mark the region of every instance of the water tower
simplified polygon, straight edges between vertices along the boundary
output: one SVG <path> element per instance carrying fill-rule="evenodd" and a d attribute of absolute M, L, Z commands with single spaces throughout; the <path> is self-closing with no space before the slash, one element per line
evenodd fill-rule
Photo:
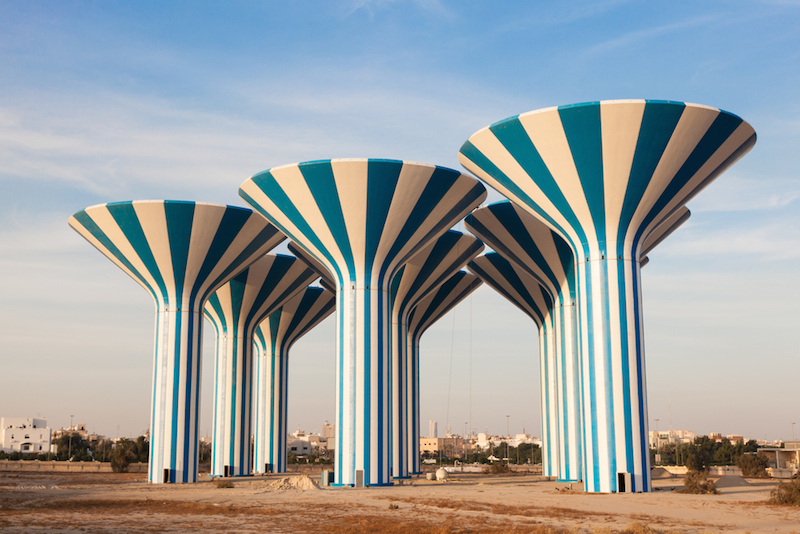
<path fill-rule="evenodd" d="M 751 149 L 757 139 L 753 128 L 739 117 L 712 107 L 668 101 L 627 100 L 594 102 L 533 111 L 495 123 L 471 136 L 460 149 L 459 159 L 463 165 L 501 193 L 543 221 L 568 242 L 576 261 L 576 283 L 581 364 L 583 374 L 582 405 L 584 422 L 585 486 L 588 492 L 650 491 L 648 426 L 639 266 L 641 245 L 651 231 Z"/>

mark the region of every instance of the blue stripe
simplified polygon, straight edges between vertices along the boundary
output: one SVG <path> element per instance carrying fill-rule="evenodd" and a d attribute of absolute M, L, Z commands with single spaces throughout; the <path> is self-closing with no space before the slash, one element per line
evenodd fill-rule
<path fill-rule="evenodd" d="M 640 434 L 639 438 L 640 452 L 644 469 L 642 469 L 642 488 L 634 487 L 634 491 L 647 491 L 650 486 L 650 475 L 649 437 L 646 429 L 648 428 L 646 404 L 646 398 L 644 370 L 644 355 L 641 350 L 643 333 L 640 322 L 642 316 L 641 305 L 638 291 L 634 291 L 633 295 L 635 315 L 634 322 L 637 342 L 636 347 L 636 366 L 638 374 L 637 378 L 638 410 Z M 633 271 L 632 278 L 634 288 L 640 287 L 640 274 L 637 264 L 632 264 Z"/>
<path fill-rule="evenodd" d="M 525 268 L 526 272 L 542 284 L 546 285 L 550 283 L 556 288 L 560 287 L 560 283 L 520 219 L 510 202 L 505 201 L 490 205 L 467 216 L 464 223 L 496 251 L 515 262 L 521 267 Z M 518 256 L 488 227 L 482 221 L 483 217 L 481 211 L 488 210 L 507 231 L 531 259 L 543 272 L 548 280 L 542 280 L 539 274 L 532 271 L 528 266 L 529 262 Z M 564 241 L 559 236 L 559 240 Z"/>
<path fill-rule="evenodd" d="M 605 206 L 602 153 L 602 130 L 599 104 L 560 107 L 558 112 L 571 152 L 572 157 L 580 180 L 595 229 L 595 235 L 590 238 L 598 242 L 601 255 L 606 256 Z M 569 220 L 575 230 L 579 228 L 584 240 L 588 238 L 578 220 Z M 563 207 L 560 203 L 556 205 L 560 211 L 566 215 L 566 203 Z M 536 182 L 541 182 L 538 174 L 532 176 Z"/>
<path fill-rule="evenodd" d="M 106 207 L 146 268 L 157 284 L 160 296 L 163 300 L 165 306 L 169 306 L 170 304 L 166 286 L 137 216 L 131 202 L 108 204 Z M 156 288 L 151 288 L 155 291 Z"/>
<path fill-rule="evenodd" d="M 325 213 L 325 220 L 329 230 L 347 266 L 348 273 L 355 273 L 355 262 L 351 248 L 339 195 L 334 178 L 331 162 L 319 162 L 317 163 L 303 163 L 298 166 L 315 201 L 321 213 Z M 341 265 L 337 265 L 340 271 L 344 270 Z M 350 283 L 355 282 L 351 278 Z M 306 238 L 308 233 L 304 232 Z M 290 218 L 294 223 L 294 218 Z"/>
<path fill-rule="evenodd" d="M 597 397 L 597 383 L 594 346 L 591 342 L 596 334 L 594 331 L 595 321 L 589 320 L 585 323 L 579 319 L 583 314 L 580 308 L 585 307 L 587 318 L 591 319 L 593 311 L 592 305 L 589 264 L 584 262 L 583 285 L 586 289 L 586 297 L 585 302 L 578 298 L 579 314 L 578 324 L 587 330 L 585 337 L 581 336 L 577 339 L 589 339 L 587 355 L 583 358 L 588 362 L 589 394 L 589 399 L 584 399 L 584 410 L 589 409 L 588 429 L 584 428 L 584 432 L 590 433 L 592 437 L 591 453 L 593 458 L 593 474 L 594 484 L 589 487 L 591 492 L 600 485 L 599 454 L 597 443 L 599 443 L 598 432 Z"/>
<path fill-rule="evenodd" d="M 681 105 L 657 103 L 649 103 L 645 106 L 627 188 L 625 195 L 616 238 L 622 244 L 636 210 L 668 145 L 684 111 L 685 106 Z"/>
<path fill-rule="evenodd" d="M 187 265 L 195 207 L 195 203 L 164 201 L 164 210 L 171 257 L 176 295 L 183 295 Z M 181 303 L 176 303 L 179 307 Z"/>
<path fill-rule="evenodd" d="M 550 172 L 518 118 L 493 125 L 490 129 L 498 140 L 514 158 L 527 174 L 555 206 L 576 232 L 580 240 L 585 243 L 585 236 L 577 218 L 555 179 Z M 492 177 L 526 202 L 526 206 L 535 206 L 535 203 L 516 186 L 509 177 L 502 173 L 496 174 L 490 173 Z M 566 236 L 568 235 L 563 227 L 555 222 L 551 217 L 537 207 L 536 212 Z"/>
<path fill-rule="evenodd" d="M 718 115 L 695 148 L 671 181 L 640 226 L 637 232 L 635 242 L 639 241 L 645 228 L 663 211 L 668 203 L 673 200 L 680 191 L 727 139 L 732 135 L 742 122 L 739 117 L 723 112 Z M 754 135 L 705 180 L 703 184 L 714 178 L 742 153 L 750 149 L 755 140 Z M 694 195 L 690 195 L 686 202 Z"/>
<path fill-rule="evenodd" d="M 618 301 L 620 316 L 618 320 L 620 329 L 620 340 L 622 379 L 621 391 L 623 392 L 623 405 L 622 409 L 625 423 L 625 437 L 626 461 L 625 472 L 634 473 L 635 469 L 633 454 L 632 416 L 631 405 L 630 362 L 631 356 L 629 352 L 628 333 L 628 325 L 631 320 L 637 321 L 638 312 L 634 305 L 633 318 L 627 315 L 627 290 L 625 268 L 626 260 L 608 260 L 617 262 L 617 281 Z M 638 333 L 635 339 L 639 340 Z M 635 262 L 630 262 L 633 266 Z"/>
<path fill-rule="evenodd" d="M 603 379 L 605 393 L 607 400 L 605 417 L 608 421 L 608 442 L 611 453 L 609 459 L 612 477 L 612 489 L 616 491 L 616 479 L 617 467 L 615 451 L 617 446 L 615 429 L 616 425 L 614 400 L 613 395 L 615 385 L 613 377 L 610 328 L 610 301 L 609 288 L 610 282 L 607 261 L 596 262 L 600 271 L 599 279 L 605 282 L 601 284 L 601 295 L 599 305 L 601 309 L 601 319 L 599 327 L 603 329 L 599 334 L 602 344 L 605 372 Z M 589 263 L 590 268 L 593 263 Z"/>
<path fill-rule="evenodd" d="M 368 161 L 366 220 L 371 222 L 366 226 L 365 251 L 365 272 L 372 272 L 375 255 L 380 244 L 383 231 L 402 169 L 402 162 L 389 160 L 372 160 Z"/>
<path fill-rule="evenodd" d="M 286 227 L 282 225 L 272 217 L 256 201 L 240 188 L 239 195 L 286 235 L 290 236 L 293 241 L 310 243 L 322 254 L 331 265 L 337 265 L 333 257 L 285 193 L 269 171 L 255 175 L 250 179 L 264 194 L 268 194 L 269 198 L 277 207 L 293 224 L 299 230 L 300 236 L 288 231 Z M 344 287 L 345 281 L 339 271 L 335 273 L 339 279 L 340 287 Z"/>

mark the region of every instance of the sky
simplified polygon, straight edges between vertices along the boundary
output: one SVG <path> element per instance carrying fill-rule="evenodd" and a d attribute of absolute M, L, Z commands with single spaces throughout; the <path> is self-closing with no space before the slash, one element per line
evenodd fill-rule
<path fill-rule="evenodd" d="M 710 105 L 739 115 L 754 127 L 759 137 L 754 149 L 691 202 L 692 219 L 650 254 L 642 281 L 650 426 L 773 440 L 800 437 L 800 350 L 800 178 L 800 2 L 791 0 L 490 2 L 431 0 L 290 1 L 286 2 L 100 1 L 0 2 L 0 417 L 46 417 L 52 429 L 78 422 L 106 436 L 138 436 L 147 429 L 150 407 L 154 305 L 145 291 L 67 226 L 69 215 L 97 203 L 141 199 L 178 199 L 242 205 L 237 189 L 249 176 L 275 166 L 302 161 L 349 157 L 394 158 L 459 168 L 457 150 L 472 133 L 496 121 L 539 108 L 606 99 L 666 99 Z M 427 332 L 421 343 L 422 436 L 433 419 L 455 431 L 540 434 L 537 335 L 533 322 L 489 288 L 482 287 Z M 334 318 L 330 318 L 295 344 L 290 363 L 288 427 L 316 431 L 334 418 Z M 205 327 L 200 434 L 211 435 L 213 328 Z M 503 198 L 490 190 L 490 202 Z"/>

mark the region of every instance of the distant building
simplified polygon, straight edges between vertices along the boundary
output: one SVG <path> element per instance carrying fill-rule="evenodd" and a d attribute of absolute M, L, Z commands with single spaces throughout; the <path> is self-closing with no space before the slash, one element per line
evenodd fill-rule
<path fill-rule="evenodd" d="M 789 469 L 797 472 L 800 468 L 800 441 L 786 441 L 783 448 L 774 447 L 766 448 L 759 448 L 757 452 L 764 453 L 768 458 L 770 463 L 770 467 L 781 469 Z"/>
<path fill-rule="evenodd" d="M 696 437 L 696 434 L 687 430 L 666 430 L 662 431 L 649 431 L 649 437 L 650 447 L 657 449 L 669 443 L 692 443 Z M 710 438 L 714 440 L 713 435 Z"/>
<path fill-rule="evenodd" d="M 437 455 L 441 452 L 444 456 L 459 458 L 463 457 L 465 452 L 470 452 L 471 448 L 470 444 L 465 442 L 463 438 L 459 436 L 449 436 L 442 438 L 420 438 L 420 454 Z"/>
<path fill-rule="evenodd" d="M 53 432 L 52 439 L 53 441 L 57 441 L 61 437 L 64 435 L 75 434 L 79 435 L 83 439 L 88 440 L 89 433 L 86 429 L 86 424 L 76 424 L 68 427 L 57 430 Z"/>
<path fill-rule="evenodd" d="M 302 430 L 299 429 L 287 437 L 287 452 L 300 456 L 307 455 L 316 452 L 323 458 L 327 458 L 329 452 L 335 450 L 335 435 L 327 436 L 315 434 L 307 434 Z M 327 427 L 328 433 L 332 433 L 333 425 L 328 424 L 323 425 L 323 432 Z"/>
<path fill-rule="evenodd" d="M 429 432 L 428 437 L 433 438 L 437 438 L 438 436 L 438 424 L 437 422 L 433 420 L 429 420 Z"/>
<path fill-rule="evenodd" d="M 287 449 L 288 453 L 297 455 L 298 456 L 305 456 L 311 454 L 312 450 L 312 446 L 310 442 L 306 439 L 302 439 L 307 436 L 301 436 L 300 438 L 290 439 L 287 444 Z"/>
<path fill-rule="evenodd" d="M 36 454 L 49 453 L 51 448 L 51 431 L 45 419 L 23 418 L 11 418 L 5 417 L 0 419 L 0 449 L 6 452 L 19 452 L 25 454 Z"/>
<path fill-rule="evenodd" d="M 322 427 L 321 437 L 330 438 L 335 438 L 335 424 L 330 424 L 326 420 Z"/>

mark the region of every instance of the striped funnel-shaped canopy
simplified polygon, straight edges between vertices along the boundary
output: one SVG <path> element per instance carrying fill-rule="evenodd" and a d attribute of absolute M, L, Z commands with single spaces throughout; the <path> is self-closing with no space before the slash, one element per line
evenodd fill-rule
<path fill-rule="evenodd" d="M 336 277 L 337 288 L 363 284 L 373 286 L 386 284 L 394 273 L 421 247 L 445 231 L 486 198 L 485 189 L 475 180 L 454 170 L 436 166 L 392 160 L 343 159 L 317 161 L 277 167 L 255 175 L 244 183 L 239 190 L 241 197 L 285 233 Z"/>
<path fill-rule="evenodd" d="M 279 244 L 285 237 L 276 228 L 248 209 L 230 206 L 184 201 L 155 200 L 118 202 L 92 206 L 73 215 L 69 220 L 69 225 L 146 289 L 154 299 L 159 309 L 185 309 L 190 304 L 196 312 L 209 295 L 243 268 Z"/>
<path fill-rule="evenodd" d="M 485 283 L 497 291 L 532 319 L 536 324 L 537 328 L 547 330 L 552 328 L 552 321 L 551 316 L 553 305 L 553 299 L 545 288 L 535 279 L 514 263 L 510 262 L 495 252 L 490 252 L 468 263 L 468 269 L 475 274 Z"/>
<path fill-rule="evenodd" d="M 704 187 L 752 148 L 757 138 L 753 128 L 737 116 L 711 107 L 667 101 L 626 100 L 595 102 L 537 110 L 498 122 L 474 134 L 460 149 L 459 160 L 467 168 L 513 201 L 530 210 L 569 241 L 580 262 L 588 258 L 617 257 L 638 259 L 640 243 L 666 216 L 687 202 Z"/>
<path fill-rule="evenodd" d="M 328 270 L 301 247 L 290 241 L 287 246 L 290 252 L 295 255 L 298 259 L 304 263 L 320 277 L 324 288 L 326 286 L 333 288 L 335 288 L 335 283 L 334 279 Z M 330 289 L 329 290 L 335 293 L 335 289 Z"/>
<path fill-rule="evenodd" d="M 489 253 L 469 262 L 468 268 L 532 319 L 538 327 L 540 376 L 540 388 L 542 423 L 542 450 L 543 476 L 561 477 L 559 430 L 560 417 L 559 406 L 559 382 L 555 329 L 556 324 L 555 317 L 554 302 L 548 291 L 534 278 L 521 268 L 496 253 Z"/>
<path fill-rule="evenodd" d="M 576 295 L 582 377 L 582 405 L 584 425 L 584 481 L 587 492 L 650 491 L 649 447 L 639 271 L 642 241 L 660 224 L 753 147 L 756 137 L 752 127 L 737 116 L 710 107 L 675 102 L 632 100 L 596 102 L 534 111 L 498 122 L 474 134 L 461 148 L 459 158 L 463 165 L 560 234 L 570 245 L 576 261 Z"/>
<path fill-rule="evenodd" d="M 240 187 L 240 195 L 327 269 L 335 278 L 337 293 L 337 381 L 335 485 L 355 485 L 358 471 L 363 474 L 364 483 L 372 486 L 389 484 L 389 363 L 388 359 L 389 281 L 402 265 L 424 246 L 442 234 L 483 200 L 487 193 L 479 182 L 456 171 L 436 166 L 390 160 L 345 159 L 310 162 L 275 168 L 255 175 Z"/>
<path fill-rule="evenodd" d="M 392 279 L 390 287 L 392 322 L 391 328 L 392 410 L 392 468 L 393 478 L 408 478 L 407 444 L 408 440 L 407 415 L 409 399 L 414 387 L 409 380 L 409 364 L 407 350 L 407 320 L 412 308 L 428 293 L 443 283 L 483 250 L 483 244 L 473 237 L 450 229 L 423 249 L 408 261 Z"/>
<path fill-rule="evenodd" d="M 691 211 L 685 206 L 683 206 L 673 213 L 653 230 L 644 241 L 642 245 L 641 256 L 643 257 L 650 253 L 654 248 L 662 242 L 687 221 L 691 215 Z"/>
<path fill-rule="evenodd" d="M 316 274 L 303 263 L 290 256 L 268 254 L 256 261 L 209 297 L 204 308 L 205 314 L 216 330 L 216 344 L 214 415 L 214 434 L 211 476 L 250 476 L 251 456 L 250 447 L 253 368 L 252 348 L 254 330 L 259 323 L 317 278 Z"/>
<path fill-rule="evenodd" d="M 257 328 L 255 337 L 256 355 L 256 392 L 254 408 L 256 425 L 255 440 L 255 472 L 286 472 L 287 451 L 288 357 L 290 349 L 296 341 L 330 315 L 335 309 L 335 295 L 329 291 L 313 287 L 307 287 L 278 309 L 270 314 Z"/>
<path fill-rule="evenodd" d="M 452 276 L 444 283 L 421 300 L 413 309 L 409 319 L 408 338 L 409 347 L 418 347 L 421 337 L 428 329 L 480 286 L 482 282 L 477 276 L 465 271 L 459 271 Z"/>
<path fill-rule="evenodd" d="M 465 271 L 458 271 L 437 288 L 430 292 L 412 309 L 408 322 L 408 339 L 409 383 L 413 392 L 409 395 L 408 424 L 408 471 L 413 474 L 421 474 L 420 455 L 420 430 L 419 345 L 421 337 L 426 330 L 480 286 L 482 282 L 474 275 Z"/>
<path fill-rule="evenodd" d="M 198 416 L 202 328 L 202 308 L 207 297 L 243 269 L 285 238 L 275 227 L 250 210 L 236 207 L 182 201 L 132 201 L 93 206 L 73 215 L 68 222 L 73 228 L 145 288 L 155 300 L 157 310 L 149 472 L 150 482 L 195 482 L 197 475 Z"/>
<path fill-rule="evenodd" d="M 568 244 L 557 234 L 525 210 L 508 201 L 501 201 L 476 210 L 465 218 L 465 226 L 494 250 L 536 279 L 550 294 L 553 299 L 559 300 L 560 305 L 575 305 L 575 295 L 574 259 Z"/>

